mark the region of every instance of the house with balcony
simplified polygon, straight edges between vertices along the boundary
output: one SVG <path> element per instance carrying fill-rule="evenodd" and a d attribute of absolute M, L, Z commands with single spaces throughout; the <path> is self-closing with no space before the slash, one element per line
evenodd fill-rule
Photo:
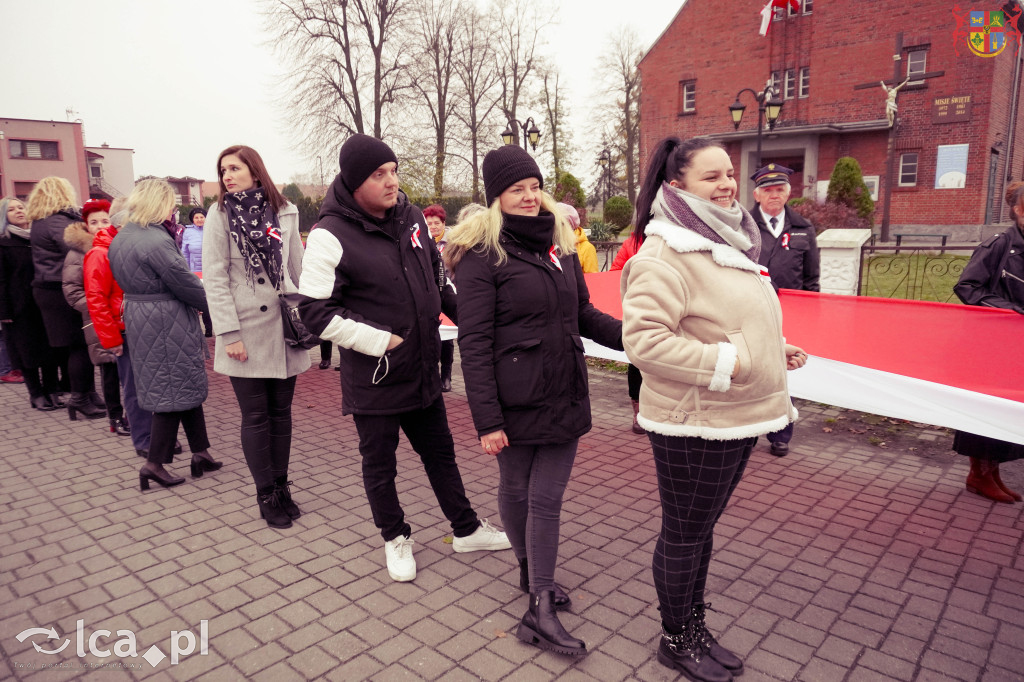
<path fill-rule="evenodd" d="M 101 198 L 110 200 L 130 194 L 135 185 L 133 163 L 134 150 L 127 148 L 115 148 L 106 143 L 98 147 L 85 147 L 86 160 L 88 171 L 89 194 L 93 198 Z"/>

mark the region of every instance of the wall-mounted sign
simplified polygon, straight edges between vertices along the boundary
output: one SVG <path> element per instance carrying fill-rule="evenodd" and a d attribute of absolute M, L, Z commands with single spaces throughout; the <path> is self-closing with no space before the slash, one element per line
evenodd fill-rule
<path fill-rule="evenodd" d="M 937 146 L 935 189 L 957 189 L 965 187 L 969 144 L 959 144 L 955 145 L 941 145 Z"/>
<path fill-rule="evenodd" d="M 933 103 L 932 118 L 932 123 L 948 123 L 968 121 L 971 119 L 971 95 L 962 95 L 958 96 L 948 96 L 935 98 Z"/>

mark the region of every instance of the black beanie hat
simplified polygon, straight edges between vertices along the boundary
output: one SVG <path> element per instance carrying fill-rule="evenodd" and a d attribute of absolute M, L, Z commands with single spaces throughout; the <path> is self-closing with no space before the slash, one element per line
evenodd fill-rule
<path fill-rule="evenodd" d="M 391 162 L 397 163 L 397 158 L 391 148 L 383 142 L 373 137 L 362 134 L 354 134 L 345 141 L 339 153 L 340 175 L 347 189 L 352 192 L 359 188 L 368 177 L 382 165 Z"/>
<path fill-rule="evenodd" d="M 191 209 L 188 216 L 189 222 L 194 224 L 194 216 L 197 214 L 201 214 L 205 217 L 207 212 L 203 208 L 197 207 L 192 209 Z"/>
<path fill-rule="evenodd" d="M 527 151 L 517 145 L 505 145 L 486 154 L 482 166 L 482 170 L 485 188 L 486 202 L 488 207 L 510 186 L 524 179 L 534 177 L 540 181 L 540 187 L 543 188 L 543 178 L 539 167 Z"/>

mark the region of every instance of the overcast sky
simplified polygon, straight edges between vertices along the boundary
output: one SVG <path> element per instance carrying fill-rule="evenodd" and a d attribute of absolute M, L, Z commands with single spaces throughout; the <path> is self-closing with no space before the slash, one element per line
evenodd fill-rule
<path fill-rule="evenodd" d="M 0 0 L 0 16 L 4 16 L 4 36 L 0 43 L 0 62 L 7 66 L 8 78 L 0 102 L 1 117 L 66 121 L 68 107 L 83 121 L 87 146 L 133 147 L 135 175 L 214 177 L 217 153 L 229 144 L 247 144 L 259 150 L 277 183 L 319 171 L 316 159 L 304 158 L 290 132 L 290 125 L 280 105 L 284 95 L 276 85 L 281 71 L 268 44 L 258 0 L 90 0 Z M 613 30 L 625 24 L 636 29 L 645 47 L 654 41 L 682 5 L 680 0 L 561 0 L 560 23 L 549 32 L 547 51 L 556 62 L 570 91 L 577 145 L 586 146 L 584 130 L 596 86 L 592 79 L 597 58 Z M 579 172 L 585 175 L 596 150 L 579 149 Z M 336 173 L 336 152 L 323 159 L 328 179 Z"/>

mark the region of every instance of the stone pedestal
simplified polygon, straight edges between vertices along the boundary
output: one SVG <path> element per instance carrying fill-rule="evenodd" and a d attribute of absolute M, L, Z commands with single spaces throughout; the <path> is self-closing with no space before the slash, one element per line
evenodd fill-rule
<path fill-rule="evenodd" d="M 871 237 L 871 229 L 829 229 L 818 235 L 817 242 L 819 249 L 821 266 L 820 291 L 824 293 L 850 295 L 857 295 L 858 275 L 862 247 Z"/>

